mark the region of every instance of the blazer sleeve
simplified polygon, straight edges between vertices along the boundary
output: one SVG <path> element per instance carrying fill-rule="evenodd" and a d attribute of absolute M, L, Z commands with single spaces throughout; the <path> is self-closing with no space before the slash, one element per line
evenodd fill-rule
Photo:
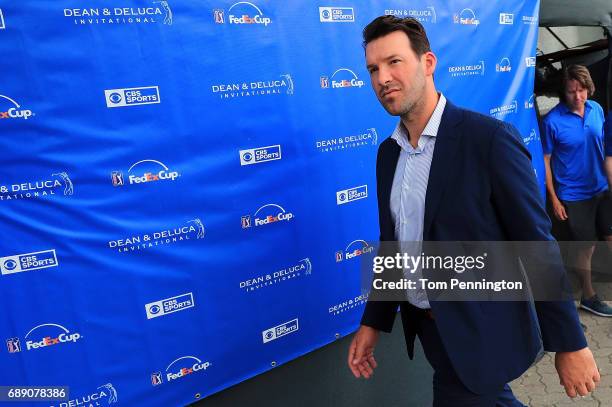
<path fill-rule="evenodd" d="M 522 141 L 518 132 L 512 125 L 501 123 L 491 140 L 489 162 L 491 178 L 492 199 L 509 241 L 554 241 L 551 231 L 551 222 L 545 210 L 536 180 L 529 153 Z M 574 302 L 570 300 L 560 301 L 535 301 L 535 307 L 542 335 L 544 350 L 553 352 L 574 351 L 584 348 L 587 344 L 578 316 Z M 566 273 L 559 253 L 557 253 L 558 259 L 553 259 L 550 263 L 560 265 L 553 270 L 561 281 L 567 281 Z"/>

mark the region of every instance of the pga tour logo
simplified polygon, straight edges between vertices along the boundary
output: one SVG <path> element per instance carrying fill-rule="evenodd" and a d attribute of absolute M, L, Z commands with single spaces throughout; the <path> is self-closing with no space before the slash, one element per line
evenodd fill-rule
<path fill-rule="evenodd" d="M 290 321 L 281 324 L 272 328 L 263 331 L 262 334 L 263 343 L 267 343 L 289 334 L 295 332 L 299 330 L 298 320 L 297 318 Z"/>
<path fill-rule="evenodd" d="M 332 23 L 339 22 L 355 22 L 354 11 L 352 7 L 319 7 L 320 22 L 328 22 Z"/>
<path fill-rule="evenodd" d="M 161 300 L 146 304 L 145 307 L 147 319 L 151 319 L 172 313 L 185 310 L 194 307 L 193 293 L 192 292 Z"/>
<path fill-rule="evenodd" d="M 256 164 L 270 161 L 279 160 L 281 159 L 281 145 L 271 145 L 273 146 L 262 147 L 251 149 L 241 150 L 239 151 L 240 159 L 241 166 Z"/>
<path fill-rule="evenodd" d="M 106 102 L 108 108 L 122 107 L 139 105 L 160 103 L 159 86 L 149 86 L 145 87 L 129 88 L 104 90 L 105 94 Z"/>
<path fill-rule="evenodd" d="M 9 256 L 0 258 L 0 270 L 2 275 L 6 275 L 11 274 L 28 271 L 54 267 L 58 267 L 58 262 L 55 250 L 54 249 L 48 250 L 24 254 Z"/>
<path fill-rule="evenodd" d="M 499 24 L 506 25 L 513 25 L 514 21 L 514 14 L 510 13 L 500 13 L 499 16 Z"/>
<path fill-rule="evenodd" d="M 336 192 L 337 201 L 337 205 L 345 204 L 351 202 L 362 199 L 367 198 L 368 195 L 367 190 L 367 185 L 364 185 L 356 187 L 347 189 Z"/>

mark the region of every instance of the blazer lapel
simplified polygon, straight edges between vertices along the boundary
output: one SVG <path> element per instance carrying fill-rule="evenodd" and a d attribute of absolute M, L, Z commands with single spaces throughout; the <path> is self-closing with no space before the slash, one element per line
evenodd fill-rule
<path fill-rule="evenodd" d="M 463 114 L 460 109 L 455 106 L 447 100 L 447 104 L 443 113 L 435 144 L 429 175 L 426 195 L 423 237 L 424 241 L 431 240 L 430 235 L 431 226 L 442 197 L 446 185 L 455 166 L 456 161 L 458 157 L 457 152 L 460 139 L 460 134 L 459 129 L 455 127 L 461 122 Z"/>
<path fill-rule="evenodd" d="M 400 148 L 395 140 L 388 138 L 381 147 L 380 156 L 377 165 L 378 193 L 379 221 L 381 228 L 381 239 L 384 241 L 391 241 L 395 240 L 395 228 L 392 219 L 390 205 L 390 196 L 395 172 L 400 152 Z"/>

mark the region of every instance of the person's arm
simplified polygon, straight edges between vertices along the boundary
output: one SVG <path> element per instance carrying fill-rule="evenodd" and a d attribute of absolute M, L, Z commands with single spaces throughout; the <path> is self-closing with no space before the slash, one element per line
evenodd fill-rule
<path fill-rule="evenodd" d="M 502 123 L 493 138 L 489 154 L 493 204 L 497 207 L 503 227 L 511 241 L 555 241 L 550 233 L 551 225 L 540 196 L 538 187 L 528 151 L 521 141 L 520 136 L 513 126 Z M 560 301 L 536 301 L 535 306 L 545 351 L 556 352 L 556 366 L 561 381 L 570 397 L 574 397 L 577 393 L 583 395 L 594 388 L 595 384 L 600 378 L 595 362 L 581 327 L 575 305 L 572 300 Z M 552 271 L 557 273 L 559 279 L 567 279 L 564 268 L 558 267 Z M 552 264 L 562 264 L 559 254 L 558 259 L 551 259 Z"/>
<path fill-rule="evenodd" d="M 380 331 L 391 332 L 400 301 L 395 301 L 389 297 L 388 293 L 371 290 L 360 322 L 360 326 L 351 343 L 348 354 L 348 366 L 356 378 L 362 377 L 369 379 L 377 365 L 373 353 Z M 389 141 L 385 141 L 380 146 L 378 151 L 376 169 L 377 187 L 380 186 L 381 169 L 383 158 L 383 149 L 388 148 Z M 381 211 L 379 207 L 379 223 L 380 235 L 379 239 L 381 243 L 378 254 L 384 256 L 389 250 L 389 246 L 383 246 L 384 237 L 382 230 L 382 224 L 385 220 L 381 216 Z M 387 271 L 380 276 L 385 279 L 396 278 L 398 276 L 390 276 L 394 271 Z M 377 196 L 381 196 L 381 191 L 377 190 Z"/>
<path fill-rule="evenodd" d="M 607 156 L 605 159 L 605 166 L 609 189 L 612 193 L 612 156 Z"/>
<path fill-rule="evenodd" d="M 546 175 L 546 186 L 547 194 L 550 200 L 553 210 L 553 212 L 556 218 L 563 221 L 567 219 L 567 214 L 563 205 L 556 194 L 554 187 L 553 177 L 550 162 L 551 158 L 551 154 L 544 154 L 544 160 Z"/>

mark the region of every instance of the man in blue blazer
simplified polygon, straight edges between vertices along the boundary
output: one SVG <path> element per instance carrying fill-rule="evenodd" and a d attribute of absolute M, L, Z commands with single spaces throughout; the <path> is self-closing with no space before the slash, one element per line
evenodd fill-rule
<path fill-rule="evenodd" d="M 380 234 L 380 241 L 552 241 L 550 222 L 542 203 L 528 152 L 512 125 L 455 106 L 436 91 L 433 78 L 436 60 L 422 25 L 413 18 L 400 19 L 393 16 L 382 16 L 372 21 L 363 31 L 367 67 L 373 88 L 380 102 L 389 114 L 400 117 L 396 131 L 379 146 L 376 168 Z M 530 302 L 455 302 L 429 301 L 425 291 L 408 289 L 403 300 L 391 301 L 368 301 L 358 330 L 349 348 L 348 365 L 356 377 L 370 378 L 376 365 L 373 353 L 380 331 L 390 332 L 399 306 L 409 355 L 413 358 L 413 341 L 418 335 L 427 358 L 434 370 L 434 406 L 523 406 L 514 397 L 507 383 L 518 377 L 531 366 L 543 350 L 556 353 L 555 363 L 561 382 L 569 397 L 584 396 L 594 389 L 600 378 L 596 365 L 581 328 L 573 301 L 536 301 L 534 308 Z"/>

